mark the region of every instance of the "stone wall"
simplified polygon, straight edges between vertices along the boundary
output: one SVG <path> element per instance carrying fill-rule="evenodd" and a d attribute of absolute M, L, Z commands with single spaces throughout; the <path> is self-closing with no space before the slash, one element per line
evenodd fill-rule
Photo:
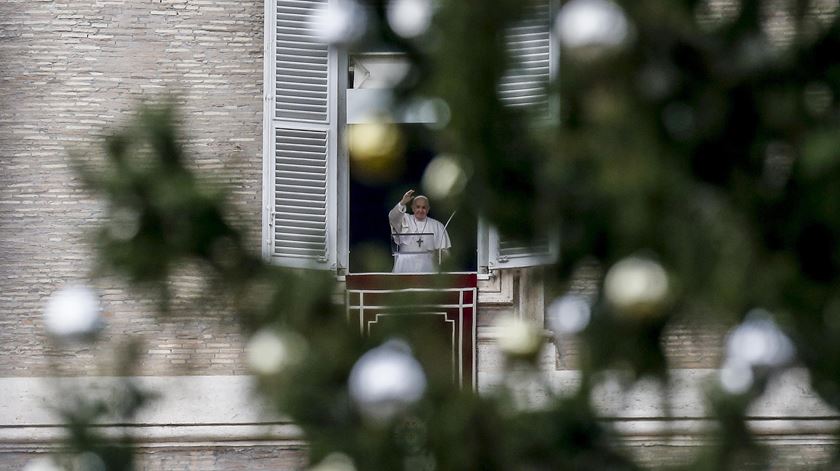
<path fill-rule="evenodd" d="M 75 152 L 94 162 L 102 156 L 96 144 L 108 130 L 128 121 L 140 102 L 168 97 L 180 104 L 191 164 L 206 176 L 210 184 L 222 186 L 231 194 L 229 219 L 245 230 L 256 253 L 260 237 L 262 103 L 263 1 L 251 0 L 5 0 L 0 3 L 0 286 L 0 377 L 31 379 L 56 373 L 95 376 L 113 374 L 118 347 L 129 335 L 144 340 L 139 376 L 215 376 L 217 381 L 234 381 L 245 371 L 236 323 L 222 308 L 199 304 L 202 287 L 193 267 L 184 267 L 175 286 L 179 299 L 172 317 L 155 318 L 153 305 L 115 280 L 97 281 L 109 317 L 103 342 L 88 348 L 52 345 L 42 332 L 41 313 L 46 296 L 67 283 L 86 282 L 91 271 L 85 231 L 104 217 L 102 203 L 83 191 L 69 164 L 68 152 Z M 303 451 L 297 436 L 284 441 L 281 433 L 279 445 L 260 442 L 224 444 L 224 436 L 201 442 L 193 438 L 155 438 L 140 450 L 141 469 L 287 469 L 301 468 Z M 503 362 L 495 346 L 494 320 L 512 313 L 541 323 L 545 301 L 537 272 L 508 272 L 483 283 L 479 316 L 479 382 L 484 390 L 491 389 Z M 704 324 L 683 324 L 670 330 L 664 341 L 672 366 L 690 378 L 697 372 L 713 374 L 724 330 Z M 692 438 L 677 441 L 641 436 L 630 431 L 626 442 L 648 463 L 677 462 L 702 443 Z M 36 445 L 13 437 L 18 427 L 55 425 L 16 423 L 11 418 L 1 424 L 5 434 L 0 439 L 0 468 L 17 470 L 35 454 L 50 449 L 49 440 Z M 794 426 L 774 435 L 784 442 L 783 457 L 825 457 L 830 441 L 827 432 L 805 441 Z M 573 375 L 577 360 L 574 338 L 549 344 L 542 361 L 557 382 Z M 784 418 L 786 413 L 769 411 L 764 419 Z M 705 413 L 700 408 L 691 410 L 702 421 Z M 646 419 L 662 414 L 651 408 Z M 189 306 L 203 305 L 201 312 Z"/>
<path fill-rule="evenodd" d="M 136 455 L 135 470 L 140 471 L 270 471 L 303 469 L 305 465 L 305 448 L 299 445 L 268 443 L 270 444 L 196 446 L 161 445 L 140 449 Z M 34 460 L 48 456 L 48 449 L 35 452 L 26 449 L 13 451 L 4 451 L 0 458 L 0 466 L 8 470 L 21 470 Z"/>
<path fill-rule="evenodd" d="M 105 131 L 128 121 L 140 102 L 169 96 L 180 105 L 191 163 L 213 184 L 222 186 L 231 194 L 229 218 L 244 229 L 258 252 L 260 235 L 263 25 L 263 1 L 160 0 L 56 1 L 6 0 L 0 3 L 0 285 L 0 376 L 47 375 L 50 360 L 58 360 L 68 374 L 100 374 L 112 368 L 107 359 L 112 357 L 117 342 L 107 341 L 89 350 L 71 350 L 46 343 L 39 317 L 46 297 L 61 285 L 86 281 L 90 271 L 85 232 L 102 218 L 102 203 L 84 192 L 68 163 L 68 151 L 93 161 L 101 157 L 97 143 Z M 153 374 L 172 369 L 178 371 L 191 361 L 202 374 L 242 372 L 235 323 L 204 312 L 176 310 L 174 320 L 152 318 L 153 306 L 126 290 L 119 282 L 99 281 L 109 319 L 105 337 L 120 340 L 127 335 L 140 335 L 147 343 L 142 374 Z M 187 268 L 176 287 L 195 294 L 201 289 Z"/>

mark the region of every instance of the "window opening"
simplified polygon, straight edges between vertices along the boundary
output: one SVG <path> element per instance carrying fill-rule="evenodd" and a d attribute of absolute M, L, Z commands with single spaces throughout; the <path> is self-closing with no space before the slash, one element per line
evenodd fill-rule
<path fill-rule="evenodd" d="M 391 232 L 387 215 L 407 190 L 414 189 L 416 194 L 424 194 L 420 183 L 424 170 L 437 152 L 421 144 L 431 140 L 421 138 L 421 133 L 427 132 L 422 125 L 407 124 L 400 126 L 406 141 L 405 149 L 395 161 L 392 168 L 378 177 L 373 177 L 359 167 L 351 158 L 349 177 L 349 273 L 386 273 L 392 271 L 394 259 L 392 255 Z M 460 211 L 447 205 L 445 201 L 432 198 L 430 216 L 444 224 L 453 212 L 457 211 L 447 228 L 452 244 L 449 257 L 440 267 L 443 272 L 475 272 L 477 268 L 477 222 L 468 216 L 469 211 Z"/>

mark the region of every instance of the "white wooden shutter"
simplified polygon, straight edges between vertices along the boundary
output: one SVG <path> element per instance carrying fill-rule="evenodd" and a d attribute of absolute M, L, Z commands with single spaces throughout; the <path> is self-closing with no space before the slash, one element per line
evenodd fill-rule
<path fill-rule="evenodd" d="M 554 111 L 547 96 L 547 87 L 554 74 L 554 65 L 557 61 L 555 42 L 552 33 L 552 2 L 548 0 L 534 1 L 528 7 L 523 18 L 509 28 L 505 34 L 508 53 L 511 60 L 510 67 L 501 79 L 498 91 L 501 101 L 508 106 L 525 109 L 537 116 L 550 117 Z"/>
<path fill-rule="evenodd" d="M 340 114 L 339 110 L 341 83 L 339 50 L 319 41 L 309 23 L 314 9 L 330 0 L 268 0 L 266 4 L 266 113 L 264 147 L 264 255 L 281 264 L 296 267 L 331 269 L 336 267 L 337 175 Z"/>
<path fill-rule="evenodd" d="M 517 268 L 549 264 L 556 262 L 559 256 L 559 231 L 551 231 L 551 235 L 539 237 L 528 241 L 518 240 L 501 236 L 497 228 L 491 227 L 489 231 L 489 247 L 488 268 L 494 269 Z"/>
<path fill-rule="evenodd" d="M 511 67 L 501 80 L 498 91 L 500 100 L 509 107 L 525 109 L 534 118 L 552 119 L 556 115 L 557 107 L 549 98 L 547 87 L 554 76 L 558 59 L 556 41 L 552 34 L 553 2 L 549 0 L 532 2 L 522 19 L 508 29 L 506 33 L 506 42 L 511 60 Z M 501 235 L 495 227 L 485 225 L 487 232 L 486 239 L 487 257 L 480 255 L 480 266 L 485 260 L 487 269 L 517 268 L 554 263 L 559 255 L 559 232 L 555 230 L 546 230 L 547 235 L 529 241 L 515 240 Z"/>

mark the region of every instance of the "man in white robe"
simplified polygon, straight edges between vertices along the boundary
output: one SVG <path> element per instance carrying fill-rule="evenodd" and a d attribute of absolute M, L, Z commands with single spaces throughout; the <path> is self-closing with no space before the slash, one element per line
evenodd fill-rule
<path fill-rule="evenodd" d="M 422 195 L 413 197 L 414 190 L 409 190 L 389 213 L 389 220 L 393 233 L 394 241 L 398 247 L 395 258 L 393 273 L 428 273 L 438 271 L 438 264 L 439 258 L 448 255 L 448 250 L 451 246 L 450 239 L 445 227 L 442 223 L 428 216 L 430 207 L 428 198 Z M 413 214 L 406 214 L 406 206 L 414 197 L 411 206 Z"/>

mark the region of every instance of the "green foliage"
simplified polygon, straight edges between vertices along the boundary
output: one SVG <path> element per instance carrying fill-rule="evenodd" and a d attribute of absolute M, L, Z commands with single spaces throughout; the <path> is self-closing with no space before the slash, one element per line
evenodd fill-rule
<path fill-rule="evenodd" d="M 53 378 L 53 387 L 60 392 L 58 404 L 53 406 L 58 416 L 62 418 L 66 429 L 66 436 L 63 440 L 63 447 L 57 457 L 57 462 L 66 469 L 75 470 L 90 470 L 127 471 L 135 469 L 134 440 L 129 432 L 125 430 L 115 436 L 103 434 L 97 426 L 104 421 L 127 424 L 134 420 L 138 412 L 156 397 L 154 392 L 142 390 L 130 377 L 140 351 L 138 341 L 130 340 L 123 346 L 118 363 L 120 378 L 115 380 L 102 390 L 94 391 L 84 380 L 77 382 L 60 378 Z"/>
<path fill-rule="evenodd" d="M 731 20 L 698 13 L 701 1 L 620 1 L 633 32 L 620 47 L 563 51 L 559 79 L 548 91 L 560 103 L 560 119 L 544 121 L 504 107 L 497 96 L 497 84 L 509 64 L 501 31 L 524 13 L 526 2 L 506 0 L 492 4 L 457 0 L 443 2 L 435 22 L 436 48 L 397 38 L 380 17 L 370 38 L 382 47 L 404 51 L 413 62 L 412 72 L 398 90 L 405 97 L 429 90 L 445 99 L 452 111 L 451 125 L 433 137 L 437 147 L 458 154 L 474 171 L 454 205 L 479 212 L 510 234 L 527 238 L 562 220 L 563 259 L 549 270 L 560 292 L 581 264 L 593 263 L 605 271 L 622 259 L 642 255 L 666 268 L 671 296 L 652 313 L 635 314 L 616 306 L 599 291 L 592 305 L 592 321 L 580 337 L 583 381 L 573 397 L 552 397 L 544 407 L 520 409 L 505 388 L 482 397 L 456 390 L 430 375 L 430 387 L 423 399 L 390 423 L 373 423 L 360 414 L 348 394 L 347 381 L 356 359 L 383 340 L 354 335 L 331 298 L 332 276 L 272 267 L 247 249 L 240 232 L 225 221 L 222 194 L 206 191 L 186 166 L 170 108 L 143 110 L 136 124 L 108 139 L 106 168 L 82 171 L 88 185 L 107 199 L 117 228 L 108 225 L 98 233 L 97 246 L 103 267 L 162 291 L 175 267 L 196 259 L 219 284 L 221 297 L 232 303 L 247 336 L 264 329 L 300 333 L 308 344 L 302 361 L 260 378 L 261 388 L 272 404 L 302 427 L 311 445 L 313 463 L 336 450 L 349 454 L 359 469 L 398 469 L 410 461 L 420 469 L 432 462 L 439 469 L 636 469 L 592 409 L 588 400 L 597 372 L 614 368 L 628 369 L 634 378 L 650 375 L 667 381 L 667 361 L 661 342 L 663 334 L 680 316 L 717 316 L 719 321 L 733 323 L 757 306 L 774 314 L 797 348 L 799 361 L 810 370 L 814 389 L 830 404 L 840 408 L 840 344 L 832 340 L 840 329 L 840 159 L 837 133 L 840 72 L 834 56 L 840 48 L 840 23 L 834 13 L 823 25 L 807 14 L 809 1 L 791 2 L 790 44 L 762 28 L 762 2 L 746 0 Z M 713 390 L 709 397 L 719 423 L 718 443 L 692 465 L 693 469 L 735 469 L 763 464 L 764 452 L 755 444 L 744 422 L 745 411 L 777 370 L 756 368 L 754 385 L 740 395 Z M 99 449 L 83 432 L 95 413 L 67 416 L 77 435 L 76 449 Z"/>

